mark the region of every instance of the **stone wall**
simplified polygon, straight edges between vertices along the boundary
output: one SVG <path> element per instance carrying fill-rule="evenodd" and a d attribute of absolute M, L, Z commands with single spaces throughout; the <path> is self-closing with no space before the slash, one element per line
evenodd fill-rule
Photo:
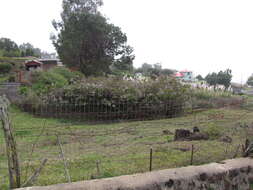
<path fill-rule="evenodd" d="M 171 169 L 151 172 L 149 173 L 140 174 L 97 180 L 79 182 L 67 184 L 62 184 L 43 187 L 34 187 L 19 189 L 22 190 L 250 190 L 250 182 L 253 177 L 253 159 L 247 158 L 239 158 L 241 159 L 228 160 L 220 163 L 216 163 L 200 166 L 193 166 L 175 169 Z"/>
<path fill-rule="evenodd" d="M 20 83 L 0 83 L 0 96 L 4 95 L 4 93 L 11 102 L 18 101 L 20 97 L 19 95 L 19 91 Z"/>

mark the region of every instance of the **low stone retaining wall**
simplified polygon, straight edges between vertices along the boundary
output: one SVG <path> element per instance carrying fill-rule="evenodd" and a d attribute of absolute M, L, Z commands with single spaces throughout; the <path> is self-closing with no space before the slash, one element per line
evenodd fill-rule
<path fill-rule="evenodd" d="M 182 168 L 157 171 L 148 173 L 117 177 L 105 179 L 86 181 L 67 184 L 62 184 L 43 187 L 31 187 L 20 189 L 18 190 L 250 190 L 250 182 L 253 177 L 253 159 L 247 158 L 239 158 L 241 159 L 228 160 L 221 163 L 216 163 L 200 166 L 191 166 Z"/>

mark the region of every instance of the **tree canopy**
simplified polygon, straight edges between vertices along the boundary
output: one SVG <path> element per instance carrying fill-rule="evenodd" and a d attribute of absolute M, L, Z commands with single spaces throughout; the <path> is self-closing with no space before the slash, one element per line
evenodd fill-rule
<path fill-rule="evenodd" d="M 205 79 L 210 86 L 214 86 L 215 89 L 217 85 L 222 85 L 226 88 L 224 89 L 229 89 L 227 88 L 231 85 L 232 75 L 232 71 L 229 69 L 224 70 L 226 71 L 221 71 L 217 73 L 214 72 L 210 74 L 210 73 L 207 75 Z"/>
<path fill-rule="evenodd" d="M 48 55 L 47 57 L 52 57 L 53 54 L 48 53 L 44 51 L 41 51 L 41 49 L 34 47 L 32 44 L 28 43 L 24 43 L 20 45 L 8 38 L 0 38 L 0 56 L 7 57 L 25 57 L 29 56 L 38 57 L 42 58 Z"/>
<path fill-rule="evenodd" d="M 23 57 L 29 56 L 40 57 L 42 53 L 40 49 L 39 48 L 35 48 L 32 44 L 28 43 L 24 43 L 19 46 L 19 47 L 21 54 L 22 58 Z"/>
<path fill-rule="evenodd" d="M 170 69 L 163 69 L 161 63 L 157 63 L 152 65 L 153 64 L 143 63 L 141 67 L 136 69 L 135 72 L 136 73 L 140 73 L 144 75 L 145 76 L 155 77 L 163 75 L 167 75 L 168 76 L 172 75 L 175 71 Z"/>
<path fill-rule="evenodd" d="M 53 24 L 57 32 L 52 38 L 53 43 L 63 63 L 68 66 L 77 68 L 87 76 L 94 75 L 102 75 L 111 72 L 111 65 L 118 69 L 129 70 L 132 66 L 132 62 L 134 58 L 133 54 L 133 49 L 127 45 L 127 36 L 122 32 L 120 28 L 108 22 L 108 20 L 100 13 L 98 9 L 103 4 L 102 0 L 63 0 L 63 11 L 61 15 L 61 21 L 57 22 L 53 20 Z"/>
<path fill-rule="evenodd" d="M 18 46 L 15 42 L 8 38 L 0 38 L 0 56 L 11 57 L 16 57 L 20 56 L 20 51 Z"/>
<path fill-rule="evenodd" d="M 218 84 L 222 85 L 226 88 L 224 89 L 229 89 L 227 88 L 231 85 L 232 75 L 232 71 L 229 69 L 228 69 L 224 71 L 220 71 L 217 75 L 218 79 Z"/>
<path fill-rule="evenodd" d="M 205 80 L 202 76 L 202 75 L 199 74 L 199 76 L 198 74 L 196 78 L 200 81 Z"/>
<path fill-rule="evenodd" d="M 214 86 L 215 89 L 218 83 L 218 80 L 217 73 L 213 72 L 213 73 L 210 74 L 210 72 L 205 78 L 206 82 L 211 86 Z"/>

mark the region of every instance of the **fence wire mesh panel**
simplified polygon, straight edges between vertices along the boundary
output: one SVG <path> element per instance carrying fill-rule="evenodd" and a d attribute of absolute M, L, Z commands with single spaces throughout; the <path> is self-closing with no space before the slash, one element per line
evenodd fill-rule
<path fill-rule="evenodd" d="M 44 159 L 48 160 L 38 179 L 33 185 L 45 185 L 75 181 L 94 179 L 145 172 L 153 170 L 172 168 L 190 165 L 192 153 L 191 148 L 194 143 L 193 160 L 193 164 L 199 164 L 231 158 L 235 155 L 239 140 L 230 143 L 215 141 L 212 139 L 203 143 L 203 141 L 174 141 L 174 130 L 180 128 L 191 128 L 197 126 L 207 125 L 225 120 L 227 122 L 233 122 L 238 121 L 238 117 L 231 115 L 225 117 L 223 111 L 216 113 L 214 118 L 213 113 L 201 114 L 192 114 L 187 116 L 181 117 L 184 112 L 184 105 L 167 102 L 167 104 L 154 105 L 146 104 L 137 104 L 129 106 L 127 104 L 121 104 L 115 107 L 111 106 L 106 107 L 102 104 L 68 104 L 64 103 L 60 104 L 43 104 L 35 105 L 27 104 L 11 107 L 11 117 L 20 160 L 22 180 L 23 184 L 40 166 Z M 0 132 L 0 184 L 4 184 L 0 188 L 8 187 L 8 168 L 3 134 Z M 166 119 L 164 120 L 149 121 L 153 119 Z M 125 121 L 121 122 L 110 123 L 113 121 Z M 214 150 L 209 148 L 215 145 Z M 135 122 L 129 122 L 127 121 L 138 120 Z M 97 122 L 103 122 L 98 124 L 92 124 Z M 238 131 L 235 136 L 242 132 Z M 217 129 L 212 128 L 212 131 Z"/>
<path fill-rule="evenodd" d="M 54 100 L 46 101 L 48 103 L 29 104 L 29 103 L 20 105 L 21 109 L 26 112 L 39 116 L 46 117 L 59 118 L 72 119 L 76 121 L 85 121 L 96 122 L 111 121 L 134 120 L 149 120 L 154 119 L 169 118 L 178 116 L 183 114 L 185 106 L 182 99 L 178 98 L 174 98 L 171 100 L 157 100 L 152 97 L 148 98 L 145 97 L 144 100 L 135 100 L 131 101 L 122 99 L 113 99 L 104 95 L 102 96 L 92 95 L 87 97 L 83 100 L 79 100 L 75 97 L 55 97 Z"/>

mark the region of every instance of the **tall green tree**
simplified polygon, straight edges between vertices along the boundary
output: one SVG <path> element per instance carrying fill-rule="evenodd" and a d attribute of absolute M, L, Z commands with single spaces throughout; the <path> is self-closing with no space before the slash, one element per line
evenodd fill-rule
<path fill-rule="evenodd" d="M 205 78 L 206 82 L 211 86 L 215 86 L 214 87 L 215 90 L 218 83 L 218 80 L 217 73 L 213 72 L 213 73 L 210 74 L 210 72 Z"/>
<path fill-rule="evenodd" d="M 230 69 L 226 69 L 228 70 L 218 72 L 218 73 L 213 72 L 213 73 L 207 75 L 205 79 L 207 83 L 211 86 L 214 86 L 214 89 L 216 89 L 216 87 L 219 83 L 219 85 L 223 85 L 225 88 L 226 91 L 231 84 L 232 76 L 232 71 Z"/>
<path fill-rule="evenodd" d="M 169 76 L 175 73 L 175 71 L 170 69 L 164 69 L 162 68 L 162 64 L 160 63 L 153 64 L 143 63 L 141 67 L 136 69 L 135 72 L 136 73 L 141 73 L 145 76 L 150 76 L 148 77 L 152 76 L 155 77 L 153 76 L 158 76 L 162 75 Z"/>
<path fill-rule="evenodd" d="M 28 43 L 24 43 L 20 45 L 19 48 L 21 52 L 21 56 L 23 57 L 28 56 L 41 57 L 41 50 L 39 48 L 35 48 L 32 44 Z"/>
<path fill-rule="evenodd" d="M 200 74 L 199 75 L 198 74 L 196 78 L 200 81 L 205 80 Z"/>
<path fill-rule="evenodd" d="M 128 69 L 132 64 L 134 57 L 132 54 L 132 48 L 127 45 L 127 36 L 122 32 L 120 28 L 108 22 L 108 21 L 98 10 L 103 4 L 102 0 L 63 0 L 63 11 L 61 15 L 61 21 L 57 22 L 53 20 L 53 24 L 58 34 L 52 36 L 53 43 L 63 63 L 68 66 L 77 68 L 87 76 L 92 75 L 101 75 L 112 72 L 109 67 L 113 65 L 118 68 Z"/>
<path fill-rule="evenodd" d="M 8 38 L 0 38 L 0 52 L 1 56 L 12 57 L 16 57 L 20 56 L 20 51 L 18 46 L 15 42 Z"/>
<path fill-rule="evenodd" d="M 232 76 L 232 70 L 228 69 L 224 71 L 220 71 L 217 75 L 218 84 L 223 85 L 225 88 L 226 91 L 231 84 Z"/>

